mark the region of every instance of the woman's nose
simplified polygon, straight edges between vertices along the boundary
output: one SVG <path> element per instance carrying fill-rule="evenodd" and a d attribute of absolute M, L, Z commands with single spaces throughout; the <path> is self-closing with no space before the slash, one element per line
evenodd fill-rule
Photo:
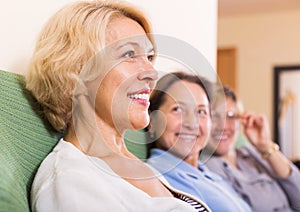
<path fill-rule="evenodd" d="M 158 78 L 158 73 L 154 67 L 151 61 L 149 61 L 147 56 L 143 57 L 142 56 L 140 63 L 141 61 L 141 71 L 138 75 L 138 79 L 141 80 L 156 81 Z"/>
<path fill-rule="evenodd" d="M 183 114 L 182 118 L 183 122 L 183 126 L 187 128 L 193 129 L 198 128 L 199 122 L 199 121 L 197 117 L 194 113 L 185 113 L 187 114 Z"/>

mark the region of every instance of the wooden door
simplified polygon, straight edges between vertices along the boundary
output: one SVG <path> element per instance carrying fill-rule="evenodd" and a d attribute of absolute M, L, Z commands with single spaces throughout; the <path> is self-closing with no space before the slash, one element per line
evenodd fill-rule
<path fill-rule="evenodd" d="M 218 76 L 224 86 L 225 85 L 230 86 L 237 94 L 237 86 L 236 79 L 237 81 L 236 64 L 236 49 L 234 48 L 219 48 L 217 51 L 217 70 Z"/>

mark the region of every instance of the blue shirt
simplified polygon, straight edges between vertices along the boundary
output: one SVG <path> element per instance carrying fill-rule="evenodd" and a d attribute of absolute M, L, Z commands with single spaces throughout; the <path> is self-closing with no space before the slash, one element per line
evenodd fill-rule
<path fill-rule="evenodd" d="M 150 158 L 146 162 L 161 173 L 174 188 L 178 189 L 195 196 L 202 200 L 210 207 L 213 212 L 230 212 L 251 211 L 251 210 L 247 203 L 241 199 L 238 195 L 229 184 L 222 179 L 219 175 L 213 173 L 203 164 L 199 160 L 198 165 L 198 169 L 197 169 L 179 158 L 173 155 L 168 152 L 158 149 L 152 149 Z"/>

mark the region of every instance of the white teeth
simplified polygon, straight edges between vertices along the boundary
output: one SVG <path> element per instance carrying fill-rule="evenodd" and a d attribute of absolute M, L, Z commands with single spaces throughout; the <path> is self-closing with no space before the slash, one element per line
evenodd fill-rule
<path fill-rule="evenodd" d="M 226 140 L 230 137 L 227 135 L 217 135 L 213 136 L 215 140 Z"/>
<path fill-rule="evenodd" d="M 139 99 L 148 100 L 149 98 L 149 94 L 131 94 L 133 95 L 129 95 L 129 98 L 135 99 Z"/>
<path fill-rule="evenodd" d="M 196 140 L 197 138 L 197 136 L 193 135 L 184 134 L 180 134 L 178 137 L 181 139 L 188 140 Z"/>

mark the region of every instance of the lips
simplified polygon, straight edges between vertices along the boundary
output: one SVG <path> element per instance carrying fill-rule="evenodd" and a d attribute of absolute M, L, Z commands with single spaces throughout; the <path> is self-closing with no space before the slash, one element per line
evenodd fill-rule
<path fill-rule="evenodd" d="M 143 90 L 139 90 L 139 91 L 128 94 L 128 96 L 132 101 L 142 105 L 145 106 L 149 106 L 150 89 L 141 89 Z"/>
<path fill-rule="evenodd" d="M 148 94 L 142 93 L 144 94 L 133 94 L 129 95 L 129 98 L 133 99 L 137 99 L 148 100 L 149 98 L 149 94 Z"/>
<path fill-rule="evenodd" d="M 229 135 L 226 133 L 215 133 L 211 135 L 214 140 L 219 141 L 225 141 L 229 139 Z"/>
<path fill-rule="evenodd" d="M 198 136 L 199 135 L 191 134 L 179 133 L 175 135 L 179 138 L 178 139 L 188 142 L 193 142 L 197 140 Z"/>

